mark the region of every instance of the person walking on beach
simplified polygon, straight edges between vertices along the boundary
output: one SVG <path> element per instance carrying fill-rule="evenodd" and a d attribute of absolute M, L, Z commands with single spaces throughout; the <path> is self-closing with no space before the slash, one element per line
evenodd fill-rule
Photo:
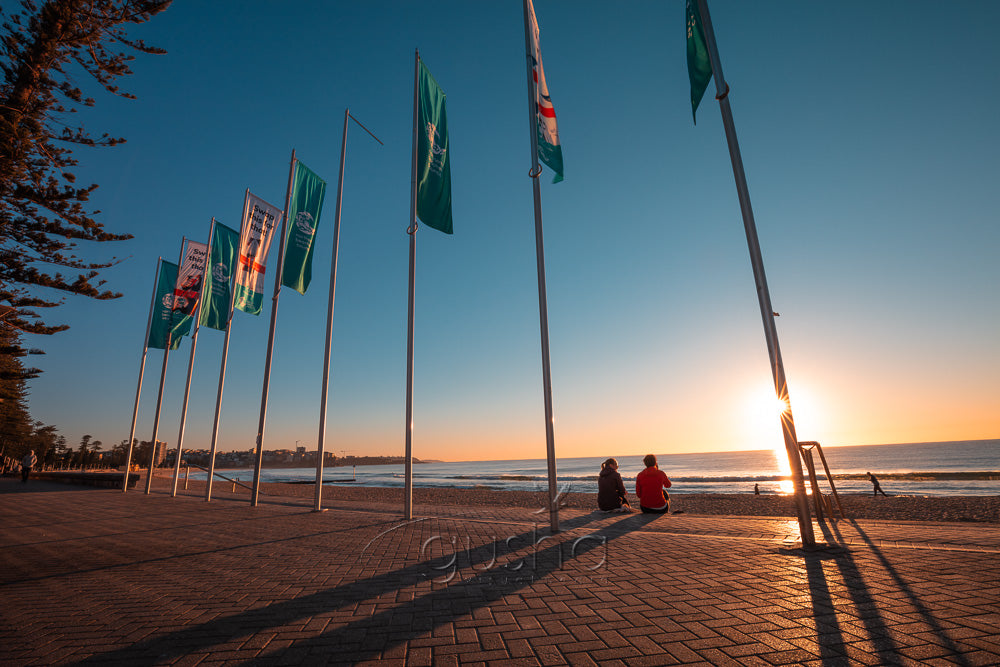
<path fill-rule="evenodd" d="M 22 483 L 26 483 L 32 468 L 37 462 L 37 458 L 33 450 L 29 450 L 28 454 L 26 454 L 22 460 Z"/>
<path fill-rule="evenodd" d="M 636 476 L 636 494 L 639 499 L 641 512 L 645 513 L 664 514 L 669 511 L 669 496 L 664 489 L 672 486 L 671 482 L 663 472 L 659 470 L 656 457 L 652 454 L 648 454 L 644 457 L 643 462 L 646 468 Z"/>
<path fill-rule="evenodd" d="M 878 479 L 870 472 L 866 472 L 869 478 L 873 485 L 873 497 L 877 497 L 878 493 L 882 493 L 883 497 L 887 497 L 887 495 L 881 487 Z"/>
<path fill-rule="evenodd" d="M 627 512 L 631 510 L 626 491 L 621 476 L 618 472 L 618 462 L 613 458 L 608 458 L 602 465 L 598 480 L 598 509 L 608 512 Z"/>

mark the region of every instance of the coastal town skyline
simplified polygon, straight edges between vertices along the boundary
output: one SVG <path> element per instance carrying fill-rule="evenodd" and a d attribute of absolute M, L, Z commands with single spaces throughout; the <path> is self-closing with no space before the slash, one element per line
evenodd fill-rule
<path fill-rule="evenodd" d="M 92 131 L 124 136 L 129 143 L 106 151 L 80 150 L 79 181 L 100 184 L 92 199 L 109 231 L 134 233 L 135 241 L 80 248 L 88 258 L 125 257 L 101 276 L 125 297 L 104 303 L 72 298 L 55 313 L 71 330 L 32 342 L 48 353 L 31 361 L 45 372 L 30 383 L 31 417 L 56 425 L 72 447 L 87 432 L 109 447 L 127 438 L 156 257 L 176 262 L 182 236 L 205 242 L 211 217 L 237 229 L 244 188 L 281 207 L 291 151 L 328 183 L 311 285 L 304 297 L 285 289 L 280 298 L 264 450 L 315 446 L 341 123 L 346 106 L 386 144 L 381 148 L 355 126 L 349 130 L 326 451 L 378 456 L 402 454 L 404 427 L 407 210 L 414 46 L 448 96 L 455 225 L 454 237 L 423 227 L 417 238 L 414 457 L 454 461 L 545 458 L 525 91 L 525 66 L 520 4 L 402 3 L 289 7 L 222 2 L 198 8 L 176 4 L 133 33 L 168 54 L 138 57 L 122 87 L 138 96 L 133 102 L 100 96 L 81 121 Z M 996 298 L 1000 236 L 991 195 L 1000 171 L 993 156 L 1000 134 L 992 120 L 1000 46 L 990 35 L 1000 7 L 976 1 L 944 13 L 931 2 L 823 7 L 781 1 L 766 8 L 713 0 L 711 8 L 753 200 L 799 438 L 831 446 L 988 439 L 1000 434 L 1000 303 Z M 567 180 L 554 185 L 548 169 L 542 175 L 556 446 L 558 457 L 769 449 L 782 446 L 772 381 L 718 104 L 707 94 L 692 124 L 685 56 L 683 1 L 618 5 L 536 2 L 547 76 L 562 135 Z M 219 451 L 245 451 L 255 444 L 270 304 L 260 316 L 234 315 Z M 208 449 L 223 336 L 203 328 L 199 338 L 184 449 Z M 175 443 L 191 340 L 170 355 L 158 440 Z M 149 351 L 136 438 L 149 441 L 162 353 Z M 276 245 L 269 259 L 266 295 L 271 293 Z"/>

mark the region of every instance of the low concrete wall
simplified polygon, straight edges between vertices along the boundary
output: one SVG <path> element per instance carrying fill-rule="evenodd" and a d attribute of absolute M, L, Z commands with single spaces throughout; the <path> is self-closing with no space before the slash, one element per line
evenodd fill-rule
<path fill-rule="evenodd" d="M 123 472 L 90 472 L 68 471 L 41 471 L 37 473 L 33 471 L 30 477 L 32 479 L 53 481 L 68 483 L 117 488 L 122 488 Z M 129 488 L 135 488 L 140 476 L 138 473 L 129 473 L 128 478 Z"/>

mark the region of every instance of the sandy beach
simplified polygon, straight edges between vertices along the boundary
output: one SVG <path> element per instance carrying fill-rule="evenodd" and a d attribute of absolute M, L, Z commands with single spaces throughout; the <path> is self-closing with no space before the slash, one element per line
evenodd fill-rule
<path fill-rule="evenodd" d="M 940 496 L 934 497 L 895 495 L 873 497 L 867 494 L 840 494 L 840 501 L 847 519 L 873 519 L 899 521 L 1000 523 L 1000 495 L 982 496 Z M 737 494 L 671 493 L 671 513 L 682 513 L 690 515 L 796 517 L 792 497 L 772 494 Z M 437 488 L 416 487 L 413 491 L 414 508 L 446 505 L 475 507 L 492 505 L 536 509 L 545 507 L 546 493 L 540 492 L 496 490 L 485 488 Z M 323 501 L 331 500 L 403 504 L 403 489 L 399 488 L 360 486 L 323 486 Z M 266 496 L 313 498 L 314 484 L 261 483 L 261 492 Z M 561 496 L 561 507 L 596 510 L 596 494 L 570 493 Z M 157 485 L 168 484 L 173 472 L 159 470 L 154 480 Z M 204 492 L 204 481 L 191 480 L 188 493 Z M 220 480 L 213 487 L 218 493 L 232 490 L 229 483 Z M 634 494 L 629 493 L 629 499 L 638 507 Z M 250 492 L 238 487 L 237 494 Z M 815 511 L 810 497 L 810 511 Z M 179 482 L 183 487 L 183 473 Z"/>
<path fill-rule="evenodd" d="M 847 518 L 904 521 L 932 521 L 1000 523 L 1000 496 L 923 497 L 905 496 L 873 497 L 868 495 L 851 494 L 840 497 Z M 692 515 L 714 515 L 795 517 L 794 503 L 790 497 L 774 495 L 730 494 L 689 494 L 673 493 L 671 497 L 671 512 L 680 511 Z M 545 506 L 546 494 L 540 492 L 500 491 L 488 489 L 414 488 L 413 499 L 415 507 L 444 505 L 483 506 L 493 505 L 540 508 Z M 334 500 L 403 503 L 403 490 L 399 488 L 323 486 L 323 500 Z M 262 490 L 268 495 L 313 497 L 313 484 L 262 484 Z M 596 495 L 569 493 L 561 498 L 562 506 L 596 510 Z"/>

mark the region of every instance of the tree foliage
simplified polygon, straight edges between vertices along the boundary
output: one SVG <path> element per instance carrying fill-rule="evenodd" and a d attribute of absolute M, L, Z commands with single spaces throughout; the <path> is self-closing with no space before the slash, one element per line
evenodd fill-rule
<path fill-rule="evenodd" d="M 22 445 L 31 435 L 33 427 L 27 406 L 27 398 L 26 379 L 32 376 L 36 369 L 25 369 L 21 360 L 23 353 L 20 349 L 18 331 L 0 325 L 0 450 L 8 455 L 23 455 Z"/>
<path fill-rule="evenodd" d="M 53 425 L 47 425 L 40 421 L 35 421 L 33 431 L 29 437 L 24 449 L 25 454 L 29 449 L 33 450 L 40 461 L 44 461 L 51 458 L 59 449 L 65 445 L 65 436 L 58 435 L 57 428 Z"/>
<path fill-rule="evenodd" d="M 0 87 L 0 308 L 9 307 L 0 325 L 35 334 L 51 334 L 69 328 L 64 324 L 46 324 L 36 310 L 60 305 L 66 293 L 101 299 L 118 298 L 121 294 L 104 288 L 98 272 L 120 261 L 92 262 L 77 256 L 77 241 L 103 242 L 130 239 L 131 235 L 108 232 L 94 217 L 101 212 L 87 205 L 96 184 L 78 187 L 71 169 L 79 163 L 72 153 L 77 146 L 113 146 L 125 141 L 105 133 L 96 138 L 70 120 L 79 108 L 96 105 L 76 83 L 76 77 L 88 78 L 110 94 L 134 98 L 118 88 L 117 80 L 132 73 L 129 65 L 135 53 L 160 54 L 165 51 L 127 37 L 127 26 L 145 22 L 171 4 L 169 0 L 22 0 L 19 13 L 0 12 L 0 67 L 3 77 Z M 78 275 L 63 275 L 65 270 Z"/>

